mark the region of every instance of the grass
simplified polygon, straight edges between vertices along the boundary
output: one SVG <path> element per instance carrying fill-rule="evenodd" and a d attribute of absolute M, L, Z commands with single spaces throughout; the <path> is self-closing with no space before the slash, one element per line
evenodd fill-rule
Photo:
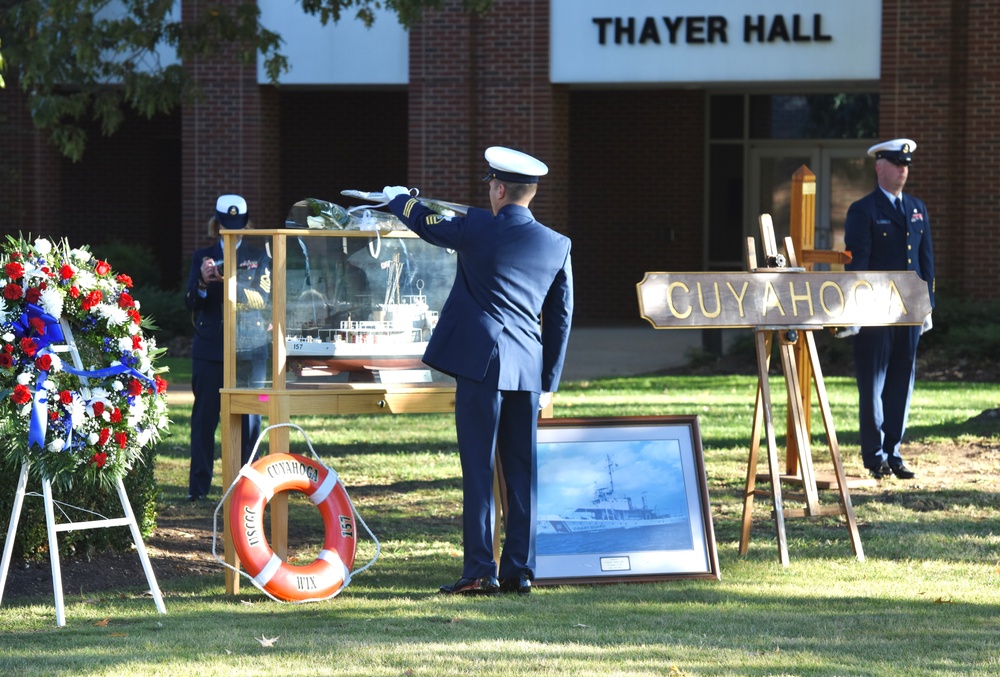
<path fill-rule="evenodd" d="M 157 614 L 137 572 L 136 589 L 67 597 L 67 626 L 56 630 L 51 598 L 6 600 L 0 611 L 0 674 L 21 675 L 620 675 L 990 675 L 1000 673 L 1000 498 L 994 482 L 1000 467 L 1000 430 L 995 422 L 968 422 L 980 412 L 1000 406 L 1000 383 L 918 383 L 912 408 L 909 441 L 921 453 L 906 458 L 922 472 L 918 482 L 893 482 L 852 493 L 867 561 L 854 559 L 845 526 L 836 518 L 787 521 L 791 566 L 781 567 L 765 500 L 758 501 L 748 555 L 736 553 L 756 379 L 743 376 L 661 376 L 567 384 L 557 398 L 557 416 L 699 414 L 722 579 L 536 589 L 530 597 L 452 598 L 435 594 L 436 586 L 460 575 L 460 473 L 451 415 L 308 417 L 298 419 L 324 460 L 341 474 L 361 515 L 381 540 L 381 559 L 335 599 L 319 604 L 287 605 L 271 602 L 245 581 L 240 597 L 225 596 L 222 575 L 169 578 L 162 581 L 168 615 Z M 157 451 L 162 513 L 185 504 L 189 406 L 171 406 L 172 429 Z M 837 429 L 849 474 L 861 474 L 854 414 L 857 396 L 850 378 L 827 378 Z M 292 500 L 293 549 L 299 557 L 314 558 L 321 526 L 314 508 Z M 980 470 L 941 478 L 935 473 L 959 458 Z M 373 545 L 362 544 L 358 564 L 372 557 Z M 822 466 L 822 439 L 815 437 L 814 460 Z M 307 451 L 292 432 L 292 451 Z M 261 646 L 260 637 L 277 638 L 271 647 Z M 775 420 L 785 420 L 776 400 Z"/>

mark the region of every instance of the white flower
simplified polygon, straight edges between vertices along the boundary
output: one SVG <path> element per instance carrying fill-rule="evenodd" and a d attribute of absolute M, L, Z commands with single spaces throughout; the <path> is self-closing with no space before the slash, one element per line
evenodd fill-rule
<path fill-rule="evenodd" d="M 84 249 L 75 248 L 70 251 L 71 258 L 79 259 L 81 262 L 85 262 L 89 261 L 92 257 L 91 253 Z"/>
<path fill-rule="evenodd" d="M 128 337 L 123 337 L 118 339 L 118 348 L 119 352 L 124 353 L 132 350 L 132 339 Z"/>
<path fill-rule="evenodd" d="M 0 337 L 4 342 L 9 343 L 13 342 L 16 338 L 14 334 L 10 332 L 6 332 Z"/>
<path fill-rule="evenodd" d="M 0 323 L 5 324 L 11 320 L 8 316 L 12 309 L 7 308 L 6 300 L 0 297 Z M 4 340 L 9 342 L 14 339 L 14 335 L 9 333 L 4 335 Z M 5 338 L 8 336 L 12 337 L 9 339 Z"/>
<path fill-rule="evenodd" d="M 85 409 L 85 402 L 80 398 L 79 394 L 74 392 L 70 403 L 68 407 L 72 426 L 75 429 L 79 427 L 84 421 Z"/>
<path fill-rule="evenodd" d="M 56 318 L 61 318 L 63 310 L 63 306 L 64 302 L 63 297 L 57 289 L 53 287 L 48 287 L 40 294 L 39 304 L 46 313 Z"/>
<path fill-rule="evenodd" d="M 39 255 L 43 256 L 47 256 L 52 250 L 52 245 L 50 241 L 44 238 L 40 238 L 35 240 L 34 245 L 35 249 Z"/>
<path fill-rule="evenodd" d="M 16 379 L 18 384 L 23 385 L 28 385 L 32 383 L 34 379 L 32 374 L 23 372 L 17 375 Z"/>
<path fill-rule="evenodd" d="M 77 275 L 77 287 L 85 293 L 89 291 L 95 287 L 97 282 L 96 276 L 88 270 L 81 269 Z"/>
<path fill-rule="evenodd" d="M 49 451 L 56 452 L 62 451 L 65 444 L 65 441 L 61 438 L 57 437 L 52 440 L 47 447 Z"/>
<path fill-rule="evenodd" d="M 58 387 L 56 383 L 50 379 L 46 378 L 42 384 L 42 388 L 51 392 L 58 392 Z"/>
<path fill-rule="evenodd" d="M 99 439 L 98 433 L 91 432 L 87 437 L 87 444 L 90 446 L 95 446 Z"/>
<path fill-rule="evenodd" d="M 105 304 L 98 304 L 95 310 L 100 316 L 104 317 L 108 320 L 109 324 L 118 326 L 123 325 L 130 321 L 127 312 L 123 309 L 115 305 Z"/>
<path fill-rule="evenodd" d="M 140 448 L 144 447 L 149 443 L 152 438 L 153 434 L 153 429 L 144 429 L 138 433 L 136 438 L 136 442 Z"/>
<path fill-rule="evenodd" d="M 112 384 L 112 389 L 116 392 L 120 392 L 124 389 L 124 385 L 118 380 L 115 380 Z"/>

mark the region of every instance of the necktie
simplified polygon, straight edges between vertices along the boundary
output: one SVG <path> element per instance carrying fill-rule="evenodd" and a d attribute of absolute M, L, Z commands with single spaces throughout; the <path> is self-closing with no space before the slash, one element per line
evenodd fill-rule
<path fill-rule="evenodd" d="M 896 197 L 895 202 L 895 206 L 897 211 L 899 215 L 905 218 L 905 214 L 903 208 L 901 197 Z"/>

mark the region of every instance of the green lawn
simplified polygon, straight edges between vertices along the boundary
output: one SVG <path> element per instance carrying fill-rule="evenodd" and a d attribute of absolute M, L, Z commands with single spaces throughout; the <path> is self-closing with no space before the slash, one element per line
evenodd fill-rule
<path fill-rule="evenodd" d="M 1000 405 L 1000 384 L 917 383 L 906 459 L 921 475 L 913 482 L 890 481 L 852 493 L 867 559 L 858 563 L 840 518 L 787 520 L 790 566 L 780 566 L 767 501 L 758 500 L 748 556 L 737 552 L 756 379 L 744 376 L 663 376 L 568 383 L 557 397 L 557 416 L 699 415 L 722 579 L 535 589 L 529 597 L 453 598 L 435 594 L 437 586 L 460 574 L 460 471 L 450 415 L 307 417 L 298 420 L 325 461 L 341 474 L 360 513 L 381 541 L 381 559 L 333 600 L 309 606 L 273 603 L 245 581 L 239 598 L 224 595 L 223 575 L 170 578 L 162 584 L 168 614 L 158 615 L 138 571 L 135 589 L 91 595 L 67 593 L 67 626 L 56 629 L 51 599 L 5 599 L 0 611 L 0 674 L 9 675 L 667 675 L 994 675 L 1000 673 L 1000 496 L 995 483 L 1000 464 L 1000 423 L 968 420 Z M 157 449 L 162 514 L 185 503 L 189 406 L 171 405 L 172 431 Z M 837 429 L 849 474 L 861 474 L 854 417 L 857 396 L 851 379 L 827 378 Z M 311 560 L 321 542 L 321 523 L 313 507 L 291 501 L 295 553 Z M 822 467 L 825 450 L 817 433 L 813 458 Z M 363 542 L 357 563 L 370 559 L 374 546 Z M 307 453 L 293 432 L 292 451 Z M 775 420 L 784 421 L 784 410 L 776 400 Z M 771 387 L 783 399 L 780 378 Z M 257 639 L 278 638 L 266 648 Z"/>

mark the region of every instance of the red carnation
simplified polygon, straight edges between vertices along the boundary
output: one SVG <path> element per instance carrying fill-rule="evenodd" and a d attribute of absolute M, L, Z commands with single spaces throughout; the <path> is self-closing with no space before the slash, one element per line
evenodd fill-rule
<path fill-rule="evenodd" d="M 72 393 L 67 390 L 62 390 L 59 394 L 61 404 L 68 405 L 72 403 Z"/>
<path fill-rule="evenodd" d="M 74 285 L 70 288 L 69 292 L 70 296 L 75 299 L 75 298 L 79 298 L 79 297 L 81 293 L 78 287 Z"/>
<path fill-rule="evenodd" d="M 39 335 L 44 335 L 46 332 L 46 324 L 44 320 L 37 317 L 29 319 L 29 323 L 34 331 Z"/>
<path fill-rule="evenodd" d="M 75 272 L 72 266 L 68 264 L 63 264 L 60 269 L 60 277 L 62 280 L 66 280 L 70 279 L 74 276 Z"/>
<path fill-rule="evenodd" d="M 106 463 L 107 459 L 107 454 L 104 452 L 97 452 L 92 456 L 91 460 L 91 464 L 95 465 L 99 468 L 103 468 Z"/>
<path fill-rule="evenodd" d="M 119 296 L 118 303 L 119 307 L 124 309 L 133 307 L 135 305 L 133 297 L 123 291 Z"/>
<path fill-rule="evenodd" d="M 119 423 L 123 417 L 119 408 L 115 407 L 112 412 L 110 416 L 110 421 L 113 423 Z"/>
<path fill-rule="evenodd" d="M 36 342 L 32 339 L 28 337 L 23 337 L 20 342 L 20 346 L 23 352 L 29 357 L 33 357 L 38 349 Z"/>
<path fill-rule="evenodd" d="M 81 307 L 85 310 L 89 311 L 90 309 L 99 304 L 103 297 L 102 293 L 98 290 L 93 290 L 87 294 L 87 295 L 81 303 Z"/>
<path fill-rule="evenodd" d="M 158 375 L 155 375 L 156 391 L 158 394 L 162 394 L 166 392 L 168 387 L 168 382 Z"/>
<path fill-rule="evenodd" d="M 6 300 L 18 300 L 22 298 L 23 292 L 21 286 L 15 283 L 8 283 L 3 290 L 3 295 Z"/>
<path fill-rule="evenodd" d="M 142 383 L 137 379 L 132 378 L 128 385 L 128 394 L 131 396 L 136 396 L 141 395 L 144 391 L 144 387 Z"/>
<path fill-rule="evenodd" d="M 28 303 L 35 304 L 37 303 L 41 295 L 41 291 L 37 288 L 33 287 L 29 287 L 25 292 L 25 299 Z"/>
<path fill-rule="evenodd" d="M 115 435 L 115 439 L 120 448 L 124 450 L 127 445 L 128 441 L 127 433 L 123 432 L 116 432 Z"/>
<path fill-rule="evenodd" d="M 48 354 L 44 354 L 36 358 L 35 363 L 36 368 L 41 371 L 50 371 L 52 364 L 52 357 Z"/>
<path fill-rule="evenodd" d="M 115 277 L 116 281 L 127 287 L 133 287 L 133 280 L 128 275 L 124 274 L 120 274 Z"/>
<path fill-rule="evenodd" d="M 98 446 L 104 446 L 107 442 L 110 436 L 110 429 L 106 428 L 102 428 L 99 433 L 98 442 Z"/>
<path fill-rule="evenodd" d="M 111 269 L 110 265 L 105 261 L 98 261 L 95 266 L 95 273 L 99 276 L 104 276 L 110 273 Z"/>
<path fill-rule="evenodd" d="M 97 401 L 92 404 L 92 408 L 94 413 L 94 416 L 99 417 L 104 413 L 105 406 L 103 402 Z"/>
<path fill-rule="evenodd" d="M 10 397 L 15 404 L 22 405 L 29 403 L 32 399 L 31 391 L 24 385 L 17 384 L 13 390 Z"/>
<path fill-rule="evenodd" d="M 140 324 L 141 320 L 140 313 L 133 308 L 131 308 L 126 311 L 127 314 L 134 324 Z"/>
<path fill-rule="evenodd" d="M 12 262 L 5 265 L 5 271 L 7 276 L 13 280 L 20 279 L 24 273 L 24 268 L 22 264 L 17 262 Z"/>
<path fill-rule="evenodd" d="M 132 335 L 132 346 L 133 350 L 142 350 L 142 337 L 138 335 Z"/>

